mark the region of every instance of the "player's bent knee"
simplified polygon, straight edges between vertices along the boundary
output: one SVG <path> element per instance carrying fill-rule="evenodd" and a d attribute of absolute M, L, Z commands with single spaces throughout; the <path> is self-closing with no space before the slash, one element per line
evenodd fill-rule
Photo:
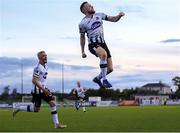
<path fill-rule="evenodd" d="M 107 54 L 106 53 L 102 55 L 102 58 L 105 60 L 107 60 Z"/>
<path fill-rule="evenodd" d="M 50 101 L 49 103 L 50 107 L 52 107 L 56 106 L 56 105 L 55 101 Z"/>
<path fill-rule="evenodd" d="M 108 71 L 109 73 L 113 72 L 113 68 L 109 68 Z"/>
<path fill-rule="evenodd" d="M 96 54 L 97 54 L 99 58 L 103 59 L 107 59 L 107 52 L 103 49 L 100 47 L 99 46 L 96 52 Z"/>
<path fill-rule="evenodd" d="M 35 107 L 34 112 L 39 112 L 40 110 L 40 108 L 36 108 Z"/>
<path fill-rule="evenodd" d="M 104 54 L 99 55 L 99 57 L 100 59 L 107 60 L 107 54 L 106 53 Z"/>
<path fill-rule="evenodd" d="M 101 53 L 101 55 L 103 59 L 107 59 L 107 55 L 106 51 L 105 51 Z"/>

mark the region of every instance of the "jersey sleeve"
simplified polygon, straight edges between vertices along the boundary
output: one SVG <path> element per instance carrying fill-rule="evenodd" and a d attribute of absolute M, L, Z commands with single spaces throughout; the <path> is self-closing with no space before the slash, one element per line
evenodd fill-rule
<path fill-rule="evenodd" d="M 40 74 L 40 71 L 38 67 L 35 67 L 33 72 L 33 76 L 34 76 L 38 78 Z"/>
<path fill-rule="evenodd" d="M 108 18 L 107 19 L 108 15 L 103 13 L 98 13 L 98 14 L 101 18 L 103 20 L 107 20 Z"/>
<path fill-rule="evenodd" d="M 85 34 L 86 30 L 82 23 L 80 23 L 79 26 L 79 33 L 81 34 Z"/>

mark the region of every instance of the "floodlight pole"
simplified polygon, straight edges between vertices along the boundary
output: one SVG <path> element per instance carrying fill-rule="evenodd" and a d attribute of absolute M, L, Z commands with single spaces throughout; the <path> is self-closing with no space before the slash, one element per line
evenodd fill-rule
<path fill-rule="evenodd" d="M 23 64 L 21 60 L 21 94 L 23 94 Z"/>
<path fill-rule="evenodd" d="M 64 93 L 64 62 L 62 65 L 62 96 Z"/>

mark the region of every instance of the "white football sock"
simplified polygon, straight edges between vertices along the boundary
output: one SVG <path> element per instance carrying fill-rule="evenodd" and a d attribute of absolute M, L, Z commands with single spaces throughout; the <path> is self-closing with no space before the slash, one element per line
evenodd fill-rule
<path fill-rule="evenodd" d="M 51 112 L 53 119 L 54 124 L 59 124 L 58 115 L 56 110 L 56 106 L 52 107 L 51 108 Z"/>
<path fill-rule="evenodd" d="M 107 60 L 102 60 L 101 58 L 100 62 L 101 74 L 101 75 L 104 81 L 106 79 L 107 71 Z"/>
<path fill-rule="evenodd" d="M 85 106 L 83 107 L 83 111 L 86 111 Z"/>
<path fill-rule="evenodd" d="M 34 112 L 34 105 L 29 105 L 27 106 L 17 106 L 16 109 L 19 110 L 23 111 Z"/>

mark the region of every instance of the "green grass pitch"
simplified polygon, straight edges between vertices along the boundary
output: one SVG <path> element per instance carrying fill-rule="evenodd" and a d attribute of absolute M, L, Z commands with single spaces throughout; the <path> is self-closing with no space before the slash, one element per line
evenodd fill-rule
<path fill-rule="evenodd" d="M 137 132 L 145 131 L 143 132 L 149 131 L 164 132 L 164 131 L 168 132 L 172 131 L 175 132 L 180 131 L 180 106 L 151 106 L 147 107 L 91 107 L 87 108 L 87 112 L 83 113 L 82 108 L 76 113 L 75 108 L 69 107 L 59 107 L 58 110 L 59 118 L 65 125 L 66 123 L 68 127 L 64 129 L 55 129 L 53 124 L 52 119 L 49 108 L 41 108 L 41 111 L 39 113 L 19 112 L 15 118 L 12 118 L 12 109 L 0 109 L 0 132 L 7 131 L 26 131 L 33 132 L 38 131 L 36 132 L 50 131 L 79 132 L 83 131 L 84 132 L 90 131 L 92 132 L 96 131 L 97 132 L 124 132 L 139 131 Z"/>

